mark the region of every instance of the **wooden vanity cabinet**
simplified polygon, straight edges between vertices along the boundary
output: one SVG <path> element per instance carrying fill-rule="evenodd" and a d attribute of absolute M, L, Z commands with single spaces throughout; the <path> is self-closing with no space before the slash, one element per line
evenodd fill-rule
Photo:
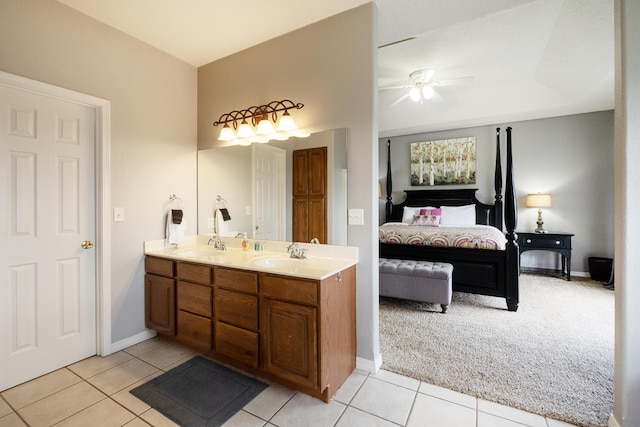
<path fill-rule="evenodd" d="M 177 318 L 176 336 L 180 341 L 207 352 L 212 349 L 213 341 L 213 301 L 214 297 L 213 286 L 213 272 L 211 266 L 193 263 L 177 262 L 177 292 L 176 296 Z"/>
<path fill-rule="evenodd" d="M 175 335 L 175 308 L 176 304 L 175 299 L 175 262 L 167 259 L 151 257 L 145 257 L 145 323 L 147 328 L 153 329 L 162 334 Z"/>
<path fill-rule="evenodd" d="M 356 342 L 356 294 L 355 265 L 321 281 L 226 267 L 171 260 L 148 256 L 145 261 L 147 272 L 145 280 L 147 326 L 170 338 L 194 348 L 208 356 L 328 402 L 355 368 Z"/>

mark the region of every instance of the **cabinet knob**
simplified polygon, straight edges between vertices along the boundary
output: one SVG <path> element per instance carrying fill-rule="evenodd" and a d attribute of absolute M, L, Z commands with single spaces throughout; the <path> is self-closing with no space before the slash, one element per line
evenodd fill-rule
<path fill-rule="evenodd" d="M 531 243 L 531 239 L 526 239 L 526 243 Z"/>
<path fill-rule="evenodd" d="M 561 242 L 558 240 L 557 239 L 555 243 L 557 244 L 555 245 L 560 245 Z"/>

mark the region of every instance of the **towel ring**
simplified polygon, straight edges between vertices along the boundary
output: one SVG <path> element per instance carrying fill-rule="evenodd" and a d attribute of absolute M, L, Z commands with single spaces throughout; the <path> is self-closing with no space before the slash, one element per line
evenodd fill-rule
<path fill-rule="evenodd" d="M 172 209 L 182 209 L 183 205 L 183 200 L 175 195 L 176 194 L 170 194 L 169 199 L 168 206 Z"/>

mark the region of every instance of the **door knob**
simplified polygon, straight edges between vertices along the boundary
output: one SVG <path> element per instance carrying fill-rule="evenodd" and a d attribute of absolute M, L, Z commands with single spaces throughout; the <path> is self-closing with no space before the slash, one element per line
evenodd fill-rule
<path fill-rule="evenodd" d="M 82 242 L 81 247 L 84 249 L 90 249 L 94 247 L 93 242 L 87 240 Z"/>

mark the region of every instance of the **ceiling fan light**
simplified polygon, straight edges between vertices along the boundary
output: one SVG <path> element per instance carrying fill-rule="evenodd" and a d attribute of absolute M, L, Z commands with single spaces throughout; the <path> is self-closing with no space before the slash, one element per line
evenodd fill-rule
<path fill-rule="evenodd" d="M 419 90 L 416 86 L 409 91 L 409 95 L 412 100 L 416 102 L 420 101 L 421 96 L 420 93 L 420 88 Z"/>
<path fill-rule="evenodd" d="M 431 87 L 433 86 L 427 85 L 429 86 L 424 86 L 422 89 L 422 96 L 427 100 L 432 98 L 434 94 L 434 89 Z"/>

